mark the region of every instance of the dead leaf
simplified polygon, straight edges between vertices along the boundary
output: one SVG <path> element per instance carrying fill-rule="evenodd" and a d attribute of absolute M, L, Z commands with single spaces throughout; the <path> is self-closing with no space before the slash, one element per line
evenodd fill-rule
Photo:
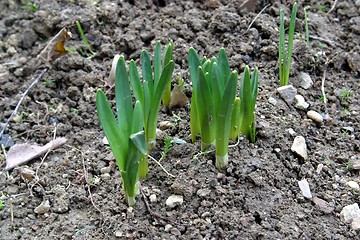
<path fill-rule="evenodd" d="M 111 86 L 113 86 L 115 82 L 115 77 L 117 64 L 120 57 L 120 55 L 118 54 L 116 54 L 113 59 L 112 64 L 111 70 L 109 75 L 108 84 Z"/>
<path fill-rule="evenodd" d="M 187 97 L 181 89 L 182 88 L 178 85 L 175 85 L 171 93 L 170 109 L 171 109 L 175 107 L 182 107 L 186 105 L 188 101 L 188 99 Z"/>
<path fill-rule="evenodd" d="M 67 52 L 65 49 L 64 45 L 66 40 L 71 37 L 71 33 L 69 32 L 64 28 L 62 29 L 61 29 L 59 33 L 52 38 L 47 45 L 38 56 L 37 58 L 43 60 L 47 66 L 51 68 L 52 61 L 56 59 L 61 56 L 65 55 Z"/>
<path fill-rule="evenodd" d="M 41 147 L 42 146 L 32 145 L 27 143 L 23 144 L 16 144 L 12 147 L 10 149 L 7 154 L 6 159 L 6 164 L 5 171 L 13 169 L 13 168 L 29 161 L 45 153 L 49 150 L 57 148 L 65 143 L 68 140 L 65 138 L 56 138 L 45 145 Z"/>

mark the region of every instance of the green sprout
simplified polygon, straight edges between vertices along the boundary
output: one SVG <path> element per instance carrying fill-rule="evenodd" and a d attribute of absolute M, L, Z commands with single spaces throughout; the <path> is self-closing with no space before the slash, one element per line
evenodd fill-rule
<path fill-rule="evenodd" d="M 161 47 L 160 42 L 157 42 L 155 49 L 153 70 L 155 74 L 152 74 L 152 68 L 149 53 L 145 50 L 143 50 L 141 55 L 142 65 L 142 79 L 141 81 L 135 63 L 132 59 L 129 65 L 129 76 L 135 98 L 142 105 L 143 115 L 144 128 L 147 145 L 148 153 L 151 152 L 156 143 L 156 131 L 158 115 L 160 108 L 161 100 L 164 90 L 171 80 L 172 75 L 174 68 L 174 64 L 172 57 L 173 46 L 171 42 L 166 46 L 164 57 L 161 59 Z M 148 161 L 145 155 L 140 163 L 139 178 L 145 178 L 148 171 Z M 126 69 L 124 69 L 124 74 L 126 74 Z"/>
<path fill-rule="evenodd" d="M 345 115 L 350 115 L 350 111 L 349 108 L 344 108 L 343 113 Z"/>
<path fill-rule="evenodd" d="M 309 33 L 308 18 L 307 11 L 310 7 L 308 6 L 304 8 L 304 12 L 305 26 L 305 32 L 306 42 L 308 46 L 310 46 L 309 39 Z"/>
<path fill-rule="evenodd" d="M 288 85 L 291 65 L 292 52 L 295 26 L 296 17 L 297 9 L 297 3 L 294 3 L 292 10 L 289 29 L 288 40 L 288 46 L 286 50 L 285 45 L 285 38 L 284 17 L 284 13 L 283 9 L 280 9 L 280 31 L 279 52 L 279 67 L 280 85 L 283 86 Z"/>
<path fill-rule="evenodd" d="M 344 100 L 351 100 L 351 99 L 353 95 L 353 90 L 350 88 L 346 88 L 342 89 L 340 94 L 340 98 Z"/>
<path fill-rule="evenodd" d="M 48 79 L 44 79 L 43 84 L 44 82 L 45 87 L 47 87 L 51 85 L 51 84 L 55 82 L 53 79 L 47 78 Z"/>
<path fill-rule="evenodd" d="M 5 204 L 4 200 L 0 199 L 0 210 L 1 210 L 5 208 Z"/>
<path fill-rule="evenodd" d="M 35 12 L 38 9 L 38 5 L 36 3 L 32 3 L 32 2 L 28 0 L 24 0 L 23 3 L 22 8 L 26 10 L 31 12 Z"/>
<path fill-rule="evenodd" d="M 91 55 L 95 55 L 95 54 L 92 49 L 84 33 L 80 23 L 79 21 L 76 21 L 76 25 L 81 37 L 84 44 L 88 49 L 91 54 Z M 83 55 L 84 57 L 85 53 L 81 50 L 80 51 L 81 55 Z"/>
<path fill-rule="evenodd" d="M 255 108 L 258 91 L 258 69 L 256 68 L 251 76 L 249 68 L 247 65 L 244 70 L 243 77 L 241 83 L 239 97 L 235 98 L 234 106 L 232 115 L 231 132 L 231 138 L 235 140 L 241 132 L 247 139 L 249 139 L 253 143 L 255 142 L 256 130 Z"/>
<path fill-rule="evenodd" d="M 122 179 L 126 200 L 129 206 L 133 206 L 135 203 L 135 198 L 139 191 L 139 167 L 141 158 L 147 153 L 147 149 L 145 137 L 143 130 L 143 113 L 142 104 L 137 100 L 133 108 L 132 98 L 128 76 L 126 69 L 124 57 L 122 55 L 117 63 L 116 74 L 115 95 L 117 115 L 117 121 L 112 111 L 110 104 L 102 90 L 98 90 L 96 96 L 96 105 L 100 122 L 104 132 L 109 142 L 110 147 L 115 157 Z"/>
<path fill-rule="evenodd" d="M 190 114 L 190 124 L 192 141 L 195 142 L 197 133 L 201 136 L 201 150 L 204 151 L 215 143 L 216 153 L 216 167 L 220 169 L 226 166 L 228 161 L 228 146 L 230 134 L 232 111 L 235 97 L 238 75 L 236 71 L 231 72 L 226 53 L 224 48 L 220 49 L 218 58 L 214 57 L 209 61 L 205 56 L 201 61 L 194 48 L 189 48 L 189 61 L 190 75 L 193 87 Z"/>
<path fill-rule="evenodd" d="M 162 158 L 165 158 L 168 154 L 172 146 L 172 141 L 171 137 L 167 136 L 166 136 L 164 140 L 164 146 L 162 154 Z"/>

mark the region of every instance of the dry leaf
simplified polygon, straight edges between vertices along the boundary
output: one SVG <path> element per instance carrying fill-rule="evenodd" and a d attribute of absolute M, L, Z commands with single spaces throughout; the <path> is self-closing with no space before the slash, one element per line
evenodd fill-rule
<path fill-rule="evenodd" d="M 174 108 L 175 107 L 182 107 L 186 105 L 188 101 L 188 99 L 187 97 L 181 89 L 181 87 L 177 85 L 175 85 L 171 93 L 170 109 Z"/>
<path fill-rule="evenodd" d="M 118 54 L 116 54 L 113 59 L 111 70 L 109 75 L 108 84 L 111 86 L 113 86 L 115 82 L 115 78 L 117 63 L 120 57 L 120 55 Z"/>
<path fill-rule="evenodd" d="M 50 149 L 54 149 L 64 144 L 67 140 L 66 138 L 56 138 L 45 145 L 41 147 L 42 146 L 32 145 L 27 143 L 23 144 L 16 144 L 12 147 L 10 149 L 7 154 L 6 159 L 6 164 L 5 171 L 10 170 L 19 165 L 27 162 L 45 153 Z"/>
<path fill-rule="evenodd" d="M 61 29 L 59 33 L 51 39 L 47 45 L 38 56 L 37 58 L 43 60 L 47 66 L 51 68 L 51 65 L 52 61 L 61 56 L 65 55 L 67 52 L 65 49 L 64 45 L 66 40 L 71 37 L 71 33 L 69 32 L 64 28 L 62 29 Z"/>

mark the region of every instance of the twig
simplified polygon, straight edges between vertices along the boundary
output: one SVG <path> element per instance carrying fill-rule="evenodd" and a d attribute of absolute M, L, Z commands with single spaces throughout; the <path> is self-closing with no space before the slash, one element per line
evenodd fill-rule
<path fill-rule="evenodd" d="M 174 178 L 175 178 L 175 176 L 168 172 L 161 164 L 161 163 L 151 156 L 149 155 L 147 156 L 151 159 L 161 167 L 166 174 Z"/>
<path fill-rule="evenodd" d="M 309 35 L 309 39 L 310 37 L 311 39 L 321 41 L 326 43 L 333 47 L 337 46 L 335 45 L 341 46 L 341 45 L 334 41 L 327 39 L 312 35 Z"/>
<path fill-rule="evenodd" d="M 246 31 L 246 32 L 249 31 L 249 30 L 258 17 L 264 12 L 266 8 L 270 6 L 270 4 L 267 5 L 257 14 L 248 27 Z"/>
<path fill-rule="evenodd" d="M 337 3 L 337 0 L 335 0 L 331 8 L 326 14 L 327 16 L 329 14 L 334 10 Z"/>
<path fill-rule="evenodd" d="M 323 96 L 323 100 L 325 107 L 325 111 L 326 115 L 328 113 L 327 100 L 324 87 L 325 83 L 326 75 L 326 67 L 323 74 L 323 76 L 321 84 L 321 91 Z"/>
<path fill-rule="evenodd" d="M 0 133 L 0 139 L 1 139 L 6 128 L 13 116 L 17 113 L 18 109 L 20 106 L 25 97 L 31 88 L 36 84 L 37 84 L 42 77 L 48 70 L 50 68 L 44 68 L 40 73 L 25 91 L 21 96 L 21 97 L 15 108 L 7 120 L 4 124 Z"/>

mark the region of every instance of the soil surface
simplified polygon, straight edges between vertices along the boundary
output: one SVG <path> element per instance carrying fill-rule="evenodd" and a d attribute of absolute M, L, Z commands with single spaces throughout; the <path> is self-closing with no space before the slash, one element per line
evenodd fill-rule
<path fill-rule="evenodd" d="M 21 96 L 37 75 L 36 58 L 47 43 L 60 29 L 66 26 L 73 35 L 66 45 L 72 52 L 57 60 L 36 86 L 31 89 L 5 133 L 15 143 L 28 143 L 44 145 L 55 137 L 67 137 L 67 143 L 47 154 L 7 172 L 3 171 L 0 177 L 0 195 L 3 205 L 0 211 L 0 239 L 356 239 L 359 233 L 340 220 L 340 213 L 344 206 L 360 202 L 359 189 L 348 187 L 348 181 L 360 182 L 359 171 L 352 166 L 360 161 L 360 115 L 359 92 L 360 54 L 360 2 L 355 0 L 333 1 L 299 1 L 293 57 L 290 82 L 310 105 L 307 110 L 297 108 L 294 103 L 285 102 L 278 92 L 278 29 L 279 9 L 284 7 L 287 26 L 292 4 L 287 1 L 238 1 L 221 0 L 195 1 L 170 0 L 116 1 L 89 0 L 30 1 L 2 0 L 0 4 L 0 122 L 6 122 Z M 97 89 L 104 89 L 113 103 L 115 91 L 107 85 L 112 60 L 115 54 L 123 54 L 127 60 L 133 59 L 139 64 L 141 50 L 145 48 L 152 54 L 155 44 L 159 39 L 164 45 L 173 40 L 175 68 L 173 84 L 180 73 L 185 81 L 185 93 L 191 97 L 191 83 L 188 72 L 187 51 L 193 46 L 201 56 L 215 57 L 221 47 L 225 46 L 232 69 L 241 73 L 246 65 L 259 68 L 259 92 L 256 111 L 257 121 L 257 141 L 253 144 L 241 137 L 238 144 L 229 149 L 229 166 L 220 172 L 214 166 L 214 153 L 200 155 L 200 142 L 191 143 L 189 121 L 190 104 L 173 110 L 173 116 L 161 111 L 159 121 L 170 121 L 172 125 L 159 134 L 153 157 L 160 160 L 166 136 L 187 141 L 183 144 L 174 144 L 161 163 L 175 178 L 169 176 L 151 160 L 147 179 L 141 182 L 143 193 L 138 196 L 135 208 L 128 208 L 124 200 L 120 176 L 108 145 L 103 143 L 104 135 L 100 127 L 95 108 L 95 94 Z M 303 136 L 306 140 L 308 159 L 304 160 L 290 150 L 295 136 Z M 313 199 L 304 198 L 297 182 L 304 179 L 309 182 Z M 95 54 L 91 54 L 85 46 L 75 25 L 78 19 Z M 183 196 L 183 202 L 173 208 L 167 206 L 166 201 L 170 195 Z M 307 117 L 308 110 L 313 110 L 325 116 L 323 123 L 317 123 Z M 311 7 L 308 11 L 310 42 L 306 45 L 304 11 L 305 6 Z M 307 90 L 302 87 L 302 71 L 310 76 L 313 83 Z M 5 154 L 10 148 L 6 145 L 0 155 L 0 168 L 5 168 Z M 321 87 L 323 78 L 327 101 L 324 105 Z"/>

